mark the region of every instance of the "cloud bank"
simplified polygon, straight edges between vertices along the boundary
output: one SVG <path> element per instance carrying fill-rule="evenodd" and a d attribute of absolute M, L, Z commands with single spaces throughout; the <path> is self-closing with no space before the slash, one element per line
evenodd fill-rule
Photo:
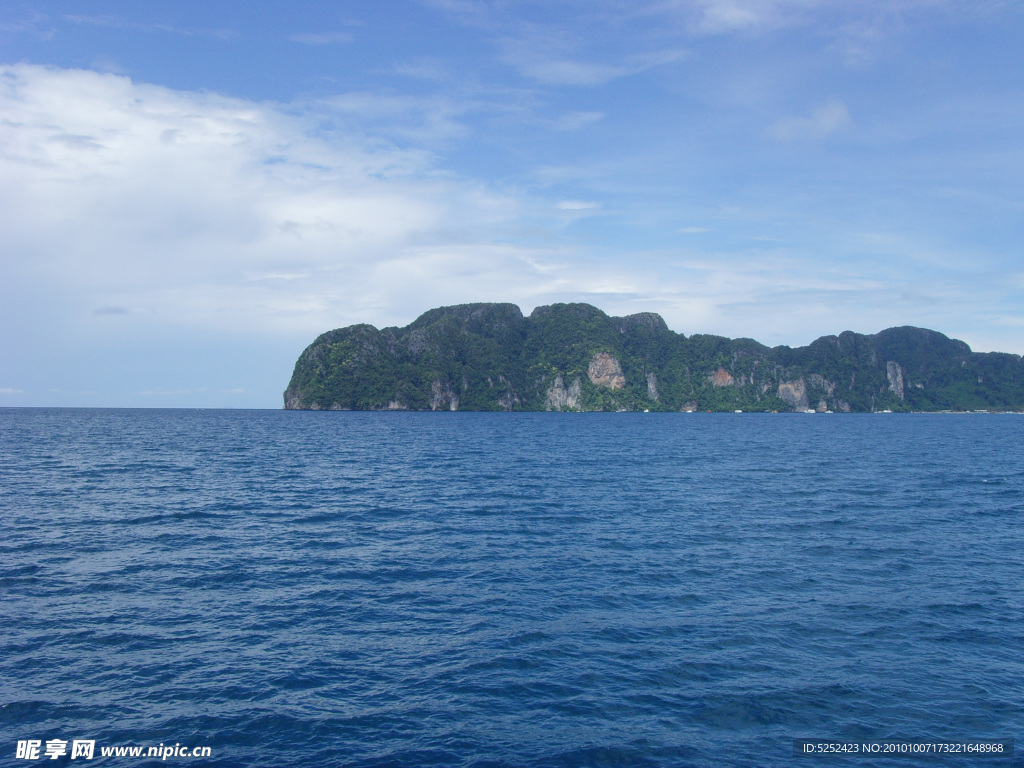
<path fill-rule="evenodd" d="M 108 333 L 117 324 L 254 336 L 310 338 L 323 330 L 355 322 L 405 323 L 432 306 L 478 300 L 513 301 L 525 308 L 560 300 L 590 301 L 611 312 L 658 310 L 684 330 L 709 327 L 722 300 L 752 302 L 773 284 L 788 291 L 793 278 L 754 270 L 745 254 L 693 261 L 675 277 L 665 264 L 673 255 L 637 252 L 634 263 L 594 258 L 558 230 L 603 208 L 597 201 L 503 193 L 444 169 L 430 153 L 328 125 L 331 114 L 360 114 L 374 123 L 394 105 L 364 93 L 305 105 L 261 103 L 140 84 L 120 75 L 19 65 L 0 68 L 0 178 L 0 225 L 4 230 L 9 299 L 35 327 L 74 328 L 76 333 Z"/>
<path fill-rule="evenodd" d="M 170 324 L 266 332 L 319 331 L 336 323 L 365 318 L 376 301 L 400 306 L 404 290 L 411 306 L 441 299 L 426 284 L 442 286 L 448 277 L 463 291 L 462 275 L 474 274 L 482 297 L 532 275 L 534 268 L 513 248 L 469 246 L 487 242 L 519 212 L 517 202 L 435 168 L 429 154 L 354 135 L 324 137 L 318 123 L 279 106 L 135 83 L 117 75 L 19 65 L 0 68 L 0 224 L 5 232 L 5 262 L 29 294 L 63 296 L 62 311 L 112 319 L 123 315 Z"/>

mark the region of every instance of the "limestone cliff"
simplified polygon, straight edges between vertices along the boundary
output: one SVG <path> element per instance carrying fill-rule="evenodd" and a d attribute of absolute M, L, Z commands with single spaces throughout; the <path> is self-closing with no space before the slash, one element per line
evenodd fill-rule
<path fill-rule="evenodd" d="M 616 358 L 605 352 L 601 352 L 594 355 L 588 367 L 588 377 L 593 384 L 611 389 L 622 389 L 625 385 L 625 380 L 620 363 Z"/>
<path fill-rule="evenodd" d="M 544 405 L 546 410 L 576 410 L 580 408 L 582 388 L 580 377 L 575 378 L 569 388 L 565 388 L 562 376 L 557 376 L 553 384 L 547 391 Z"/>

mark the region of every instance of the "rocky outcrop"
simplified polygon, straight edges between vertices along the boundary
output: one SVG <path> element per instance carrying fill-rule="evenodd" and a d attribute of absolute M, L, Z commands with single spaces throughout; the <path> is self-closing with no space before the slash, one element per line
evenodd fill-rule
<path fill-rule="evenodd" d="M 734 377 L 727 371 L 720 366 L 716 371 L 709 376 L 708 379 L 714 386 L 719 387 L 732 386 L 736 383 Z"/>
<path fill-rule="evenodd" d="M 594 355 L 588 367 L 588 377 L 593 384 L 611 389 L 622 389 L 626 383 L 619 360 L 607 353 L 601 352 Z"/>
<path fill-rule="evenodd" d="M 831 396 L 835 390 L 835 383 L 829 381 L 822 376 L 816 373 L 812 373 L 806 378 L 810 388 L 820 391 L 824 391 L 827 395 Z"/>
<path fill-rule="evenodd" d="M 440 380 L 434 380 L 431 384 L 430 408 L 432 411 L 443 410 L 458 411 L 459 398 L 452 390 L 449 384 Z"/>
<path fill-rule="evenodd" d="M 793 381 L 782 381 L 778 386 L 778 397 L 790 405 L 795 410 L 807 410 L 809 406 L 806 383 L 804 378 Z"/>
<path fill-rule="evenodd" d="M 887 361 L 886 366 L 886 372 L 888 383 L 888 389 L 892 392 L 901 400 L 905 400 L 904 385 L 904 379 L 902 367 L 894 361 Z"/>
<path fill-rule="evenodd" d="M 522 402 L 519 396 L 515 394 L 509 381 L 504 375 L 499 375 L 498 380 L 499 386 L 503 388 L 503 393 L 497 396 L 496 401 L 502 410 L 509 411 L 515 410 Z M 488 386 L 493 389 L 494 383 L 491 377 L 487 377 Z M 468 386 L 468 381 L 464 386 L 464 391 Z"/>
<path fill-rule="evenodd" d="M 498 397 L 497 402 L 503 411 L 513 411 L 522 403 L 519 397 L 510 392 L 506 392 L 506 393 Z"/>
<path fill-rule="evenodd" d="M 660 398 L 657 385 L 657 376 L 652 372 L 648 372 L 646 375 L 648 397 L 655 402 L 659 402 Z"/>
<path fill-rule="evenodd" d="M 301 409 L 308 406 L 305 405 L 305 401 L 301 392 L 290 388 L 284 392 L 284 406 L 286 410 L 294 410 Z"/>
<path fill-rule="evenodd" d="M 566 390 L 562 376 L 557 376 L 552 386 L 548 389 L 545 404 L 545 410 L 560 410 L 567 409 L 574 410 L 580 408 L 580 398 L 582 390 L 581 380 L 577 377 Z"/>

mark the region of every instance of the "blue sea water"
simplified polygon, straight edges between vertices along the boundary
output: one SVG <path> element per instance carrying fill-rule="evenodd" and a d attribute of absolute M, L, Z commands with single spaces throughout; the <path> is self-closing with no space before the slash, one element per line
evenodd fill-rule
<path fill-rule="evenodd" d="M 4 409 L 0 419 L 0 765 L 430 766 L 904 766 L 922 764 L 909 759 L 793 757 L 793 737 L 863 740 L 1015 738 L 1024 718 L 1024 417 L 1005 415 L 523 414 Z M 17 741 L 95 739 L 94 759 L 17 759 Z M 100 757 L 100 745 L 211 746 L 209 759 Z M 926 765 L 1022 765 L 1015 759 L 937 758 Z"/>

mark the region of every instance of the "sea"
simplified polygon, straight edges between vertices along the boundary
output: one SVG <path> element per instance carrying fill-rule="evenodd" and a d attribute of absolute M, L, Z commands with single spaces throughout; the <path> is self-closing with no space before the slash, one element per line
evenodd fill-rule
<path fill-rule="evenodd" d="M 455 766 L 480 768 L 562 766 L 1021 766 L 1024 717 L 1024 416 L 1008 414 L 395 413 L 212 410 L 2 409 L 0 430 L 0 766 Z M 802 752 L 795 742 L 846 745 L 847 752 Z M 960 744 L 928 754 L 898 744 Z"/>

